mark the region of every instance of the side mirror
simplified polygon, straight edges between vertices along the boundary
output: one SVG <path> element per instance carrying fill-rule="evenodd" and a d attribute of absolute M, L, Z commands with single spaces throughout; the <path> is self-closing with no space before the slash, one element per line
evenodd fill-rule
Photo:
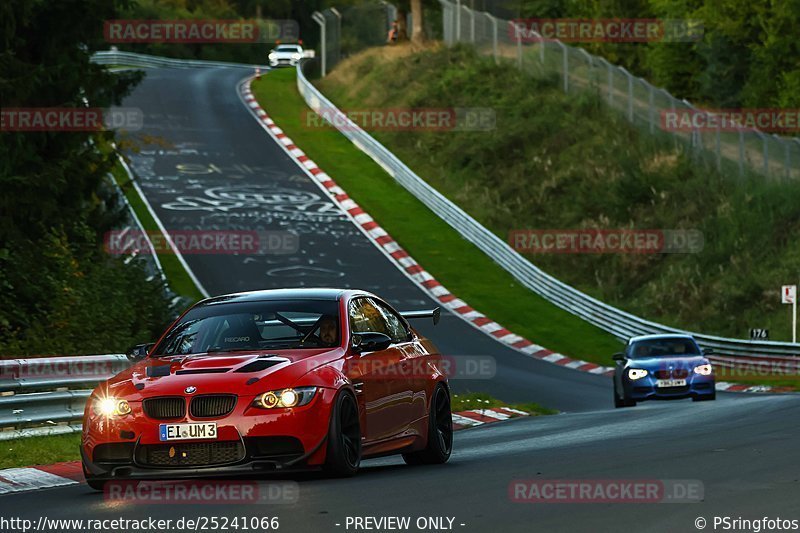
<path fill-rule="evenodd" d="M 620 352 L 616 352 L 618 353 L 613 354 L 612 359 L 615 361 L 624 361 L 625 359 L 625 357 L 624 353 Z"/>
<path fill-rule="evenodd" d="M 702 353 L 705 355 L 715 354 L 715 352 L 713 348 L 704 348 L 703 350 L 702 348 Z"/>
<path fill-rule="evenodd" d="M 144 359 L 149 353 L 155 345 L 155 343 L 141 343 L 143 344 L 138 344 L 128 349 L 126 353 L 127 358 L 131 361 L 138 361 Z"/>
<path fill-rule="evenodd" d="M 365 332 L 352 335 L 351 345 L 354 351 L 359 353 L 366 352 L 379 351 L 388 348 L 391 344 L 391 338 L 382 333 L 374 332 Z"/>

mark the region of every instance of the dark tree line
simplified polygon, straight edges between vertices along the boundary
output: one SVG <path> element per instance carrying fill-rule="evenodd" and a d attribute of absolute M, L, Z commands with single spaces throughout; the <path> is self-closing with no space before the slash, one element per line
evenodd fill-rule
<path fill-rule="evenodd" d="M 0 140 L 0 356 L 83 353 L 123 350 L 133 340 L 152 338 L 170 316 L 160 286 L 146 281 L 144 270 L 103 253 L 102 236 L 119 222 L 122 216 L 106 177 L 114 162 L 114 155 L 98 148 L 113 139 L 113 132 L 26 132 L 2 131 Z M 103 49 L 103 20 L 116 18 L 124 1 L 94 0 L 47 1 L 12 0 L 0 3 L 0 19 L 4 25 L 0 58 L 0 96 L 4 112 L 14 108 L 51 107 L 66 108 L 87 106 L 102 108 L 119 103 L 140 78 L 136 73 L 112 74 L 89 61 L 92 50 Z"/>

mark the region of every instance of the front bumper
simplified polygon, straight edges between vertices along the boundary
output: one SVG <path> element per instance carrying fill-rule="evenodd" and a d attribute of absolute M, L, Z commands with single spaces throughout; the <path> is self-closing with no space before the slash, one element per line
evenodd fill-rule
<path fill-rule="evenodd" d="M 300 60 L 288 58 L 279 58 L 277 59 L 269 59 L 269 63 L 271 67 L 290 66 L 296 66 Z"/>
<path fill-rule="evenodd" d="M 678 387 L 657 387 L 656 378 L 650 375 L 635 381 L 624 378 L 625 397 L 635 401 L 679 399 L 711 396 L 715 394 L 715 379 L 714 375 L 706 376 L 694 374 L 688 376 L 686 385 Z"/>
<path fill-rule="evenodd" d="M 271 457 L 257 457 L 246 455 L 240 460 L 232 463 L 218 465 L 178 467 L 161 467 L 137 464 L 135 460 L 129 462 L 109 463 L 94 462 L 89 459 L 85 447 L 81 446 L 81 455 L 84 472 L 97 480 L 164 480 L 223 477 L 273 472 L 288 472 L 313 470 L 321 465 L 310 465 L 308 458 L 323 448 L 327 438 L 323 437 L 317 445 L 308 452 L 301 455 L 294 454 L 289 456 Z"/>
<path fill-rule="evenodd" d="M 335 390 L 320 388 L 309 405 L 291 409 L 261 410 L 250 406 L 251 398 L 241 397 L 232 413 L 217 420 L 194 420 L 187 416 L 179 420 L 155 420 L 145 416 L 140 403 L 131 403 L 132 413 L 126 416 L 110 418 L 91 416 L 85 417 L 81 453 L 85 473 L 99 480 L 122 479 L 176 479 L 243 474 L 262 472 L 311 469 L 324 464 L 327 435 Z M 164 423 L 188 423 L 217 422 L 217 439 L 182 440 L 160 441 L 159 424 Z"/>

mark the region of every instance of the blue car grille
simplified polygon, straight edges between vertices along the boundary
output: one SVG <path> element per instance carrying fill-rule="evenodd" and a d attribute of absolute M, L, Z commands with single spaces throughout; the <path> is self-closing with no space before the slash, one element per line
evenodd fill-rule
<path fill-rule="evenodd" d="M 667 369 L 657 370 L 653 372 L 654 376 L 658 379 L 684 379 L 688 377 L 689 373 L 688 369 L 682 368 L 670 370 Z"/>

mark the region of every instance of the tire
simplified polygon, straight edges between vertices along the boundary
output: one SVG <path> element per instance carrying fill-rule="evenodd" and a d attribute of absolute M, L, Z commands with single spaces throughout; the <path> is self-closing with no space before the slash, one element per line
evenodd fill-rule
<path fill-rule="evenodd" d="M 712 394 L 708 395 L 700 396 L 696 396 L 691 399 L 694 401 L 714 401 L 716 398 L 716 392 L 715 390 Z"/>
<path fill-rule="evenodd" d="M 624 400 L 620 399 L 617 390 L 616 386 L 615 385 L 613 393 L 614 401 L 614 407 L 617 408 L 621 408 L 625 407 L 625 403 Z"/>
<path fill-rule="evenodd" d="M 428 440 L 425 448 L 421 451 L 403 454 L 403 458 L 407 465 L 442 464 L 449 460 L 452 450 L 453 435 L 451 406 L 449 392 L 443 384 L 437 384 L 430 405 L 428 432 Z"/>
<path fill-rule="evenodd" d="M 342 389 L 336 397 L 332 411 L 327 441 L 326 461 L 323 469 L 332 477 L 349 477 L 355 475 L 359 468 L 361 457 L 361 434 L 357 403 L 354 396 L 348 391 Z"/>
<path fill-rule="evenodd" d="M 636 406 L 636 400 L 630 400 L 624 397 L 624 393 L 622 399 L 620 399 L 615 384 L 614 389 L 614 404 L 615 408 L 634 407 Z"/>

